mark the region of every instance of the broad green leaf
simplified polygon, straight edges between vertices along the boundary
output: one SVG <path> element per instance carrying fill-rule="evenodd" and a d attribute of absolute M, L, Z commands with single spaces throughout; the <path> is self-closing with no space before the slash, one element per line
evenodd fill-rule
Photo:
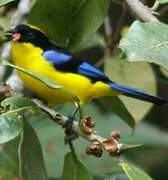
<path fill-rule="evenodd" d="M 168 51 L 168 25 L 158 21 L 155 21 L 144 23 L 137 21 L 135 21 L 131 26 L 128 32 L 121 40 L 119 46 L 122 50 L 124 55 L 127 61 L 132 62 L 141 61 L 152 62 L 164 67 L 164 68 L 168 69 L 167 53 Z"/>
<path fill-rule="evenodd" d="M 168 3 L 168 0 L 159 0 L 159 3 L 162 4 Z"/>
<path fill-rule="evenodd" d="M 121 100 L 120 99 L 119 97 L 114 96 L 110 97 L 105 97 L 97 100 L 102 103 L 105 107 L 106 108 L 110 111 L 114 113 L 118 116 L 124 121 L 132 128 L 135 128 L 135 121 L 131 114 L 130 114 L 128 110 Z"/>
<path fill-rule="evenodd" d="M 37 136 L 35 132 L 29 123 L 27 119 L 24 119 L 24 128 L 20 143 L 19 153 L 20 169 L 20 175 L 22 178 L 22 180 L 48 180 L 48 179 L 44 163 L 43 158 L 42 152 L 41 150 L 41 146 Z"/>
<path fill-rule="evenodd" d="M 11 2 L 16 0 L 0 0 L 0 6 L 2 6 L 10 2 Z"/>
<path fill-rule="evenodd" d="M 129 178 L 131 180 L 143 180 L 141 179 L 146 180 L 152 180 L 152 178 L 143 171 L 137 167 L 131 164 L 126 163 L 122 162 L 119 164 L 121 166 L 123 170 Z"/>
<path fill-rule="evenodd" d="M 38 0 L 32 9 L 29 15 L 29 23 L 37 26 L 41 28 L 49 35 L 52 40 L 64 47 L 75 50 L 79 48 L 83 44 L 89 40 L 97 30 L 103 22 L 108 8 L 109 6 L 110 0 L 70 0 L 72 1 L 66 0 Z M 43 14 L 43 20 L 40 19 Z"/>
<path fill-rule="evenodd" d="M 19 113 L 21 112 L 19 112 L 15 110 L 16 111 L 10 111 L 6 113 L 1 114 L 0 117 L 0 144 L 5 143 L 13 139 L 19 135 L 21 133 L 22 129 L 22 123 L 23 119 L 21 115 Z"/>
<path fill-rule="evenodd" d="M 32 113 L 31 114 L 37 111 L 39 111 L 37 107 L 29 100 L 20 96 L 15 96 L 17 97 L 10 97 L 1 102 L 0 127 L 0 143 L 4 143 L 11 140 L 18 136 L 21 132 L 23 127 L 22 128 L 23 118 L 23 113 L 28 112 Z"/>
<path fill-rule="evenodd" d="M 6 61 L 3 61 L 3 65 L 9 66 L 18 70 L 29 75 L 30 76 L 38 80 L 46 85 L 50 88 L 55 89 L 59 89 L 63 87 L 59 85 L 58 85 L 54 82 L 53 82 L 45 77 L 46 76 L 40 75 L 38 74 L 30 71 L 26 69 L 24 69 L 18 66 L 14 66 L 16 65 L 10 63 Z"/>
<path fill-rule="evenodd" d="M 120 59 L 118 55 L 106 60 L 105 63 L 105 71 L 109 78 L 113 81 L 120 84 L 135 88 L 147 93 L 155 95 L 156 93 L 156 80 L 154 72 L 150 64 L 149 64 L 145 62 L 129 63 L 124 61 Z M 136 122 L 136 124 L 140 122 L 145 116 L 149 111 L 153 105 L 152 103 L 148 103 L 144 101 L 138 100 L 134 98 L 128 97 L 122 95 L 120 96 L 119 96 L 122 101 L 127 108 L 129 112 L 134 118 Z"/>
<path fill-rule="evenodd" d="M 7 98 L 1 102 L 1 106 L 5 107 L 3 108 L 8 107 L 8 110 L 14 110 L 20 108 L 30 107 L 33 106 L 31 107 L 36 108 L 36 106 L 30 99 L 20 96 L 14 96 Z"/>
<path fill-rule="evenodd" d="M 80 161 L 74 157 L 72 153 L 69 153 L 65 155 L 64 166 L 63 175 L 61 180 L 68 180 L 66 179 L 71 180 L 92 180 L 92 178 L 88 171 Z"/>
<path fill-rule="evenodd" d="M 19 175 L 18 158 L 18 149 L 19 139 L 21 138 L 17 138 L 5 144 L 4 145 L 1 149 L 0 152 L 0 175 L 1 179 L 8 180 L 12 180 L 17 179 L 17 178 Z"/>

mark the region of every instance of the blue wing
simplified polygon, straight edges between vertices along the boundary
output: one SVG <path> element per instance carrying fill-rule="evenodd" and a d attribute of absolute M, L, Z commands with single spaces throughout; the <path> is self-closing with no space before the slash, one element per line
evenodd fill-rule
<path fill-rule="evenodd" d="M 120 85 L 113 82 L 109 80 L 107 76 L 102 72 L 100 70 L 78 58 L 67 52 L 63 49 L 60 49 L 59 47 L 50 50 L 44 51 L 43 55 L 45 59 L 52 63 L 56 69 L 60 71 L 73 73 L 82 75 L 88 77 L 92 82 L 101 81 L 106 82 L 111 88 L 121 92 L 125 95 L 139 99 L 147 101 L 160 105 L 165 103 L 166 101 L 164 98 L 156 97 L 140 91 L 136 89 Z"/>
<path fill-rule="evenodd" d="M 109 80 L 105 74 L 95 67 L 84 61 L 76 57 L 75 57 L 71 54 L 59 49 L 55 49 L 51 50 L 48 50 L 43 53 L 43 56 L 54 65 L 56 69 L 61 71 L 66 72 L 76 73 L 81 75 L 86 76 L 91 79 L 91 80 L 95 82 L 96 81 L 109 81 Z"/>

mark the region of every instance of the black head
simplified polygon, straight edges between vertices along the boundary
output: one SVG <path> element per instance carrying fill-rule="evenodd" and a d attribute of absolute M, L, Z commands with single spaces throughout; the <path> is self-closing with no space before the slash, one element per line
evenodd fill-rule
<path fill-rule="evenodd" d="M 13 41 L 14 42 L 24 42 L 31 43 L 36 46 L 41 47 L 45 46 L 49 41 L 49 38 L 39 29 L 33 26 L 26 25 L 20 24 L 22 25 L 19 25 L 14 28 L 7 31 L 6 32 L 6 37 L 11 38 L 9 39 Z"/>

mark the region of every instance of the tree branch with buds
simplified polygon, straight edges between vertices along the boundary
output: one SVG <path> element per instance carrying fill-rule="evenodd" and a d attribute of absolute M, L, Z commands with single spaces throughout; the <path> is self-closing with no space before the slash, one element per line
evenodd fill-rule
<path fill-rule="evenodd" d="M 108 138 L 103 137 L 97 134 L 95 130 L 95 124 L 92 120 L 91 117 L 84 117 L 79 124 L 77 121 L 76 122 L 75 120 L 72 128 L 72 132 L 76 133 L 76 134 L 90 142 L 91 142 L 91 145 L 88 146 L 86 150 L 86 153 L 90 155 L 95 155 L 93 156 L 99 157 L 102 155 L 103 149 L 108 152 L 110 156 L 116 156 L 122 152 L 129 149 L 138 147 L 141 145 L 132 145 L 121 143 L 119 141 L 120 137 L 120 133 L 117 131 L 113 131 Z M 69 118 L 59 113 L 45 105 L 41 103 L 42 102 L 36 99 L 33 99 L 33 102 L 43 111 L 48 114 L 53 121 L 63 127 L 66 123 L 68 119 Z"/>

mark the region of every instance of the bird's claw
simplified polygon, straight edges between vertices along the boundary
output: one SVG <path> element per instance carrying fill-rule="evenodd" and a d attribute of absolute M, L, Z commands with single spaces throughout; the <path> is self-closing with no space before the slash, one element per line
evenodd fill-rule
<path fill-rule="evenodd" d="M 65 144 L 68 144 L 66 143 L 71 142 L 78 138 L 78 134 L 74 133 L 75 132 L 70 133 L 72 134 L 66 135 L 64 141 L 65 139 Z"/>
<path fill-rule="evenodd" d="M 78 139 L 78 135 L 74 132 L 72 131 L 73 125 L 74 120 L 75 120 L 74 116 L 68 116 L 68 119 L 64 125 L 63 128 L 65 128 L 65 136 L 66 134 L 65 139 L 65 144 L 67 144 L 67 142 L 75 140 L 77 137 Z"/>
<path fill-rule="evenodd" d="M 75 118 L 72 116 L 68 116 L 68 120 L 66 122 L 63 126 L 64 129 L 65 127 L 65 134 L 67 135 L 71 134 L 73 126 L 73 122 Z"/>

